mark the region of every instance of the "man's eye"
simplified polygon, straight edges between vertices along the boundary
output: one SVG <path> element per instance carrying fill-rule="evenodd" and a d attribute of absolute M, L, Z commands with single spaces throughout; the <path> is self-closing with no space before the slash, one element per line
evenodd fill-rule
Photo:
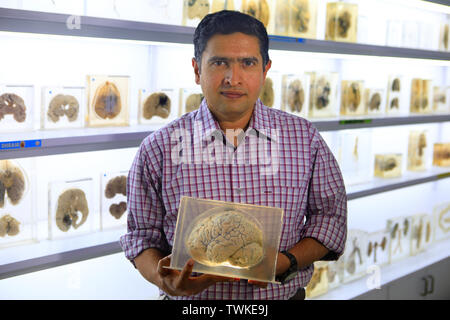
<path fill-rule="evenodd" d="M 227 64 L 225 63 L 227 62 L 223 61 L 217 60 L 219 61 L 215 61 L 214 64 L 214 65 L 219 66 L 224 66 Z"/>
<path fill-rule="evenodd" d="M 257 63 L 255 61 L 251 60 L 245 60 L 244 63 L 244 65 L 248 67 L 249 66 L 253 66 Z"/>

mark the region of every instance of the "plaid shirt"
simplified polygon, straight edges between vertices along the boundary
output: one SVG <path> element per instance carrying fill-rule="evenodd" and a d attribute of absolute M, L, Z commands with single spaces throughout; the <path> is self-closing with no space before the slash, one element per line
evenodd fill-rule
<path fill-rule="evenodd" d="M 315 238 L 332 252 L 326 259 L 335 260 L 343 253 L 347 229 L 347 199 L 343 180 L 338 164 L 316 128 L 309 121 L 276 109 L 265 107 L 258 98 L 247 130 L 239 136 L 240 142 L 236 148 L 226 139 L 204 100 L 198 110 L 189 113 L 151 134 L 142 142 L 129 172 L 127 185 L 128 211 L 128 233 L 120 237 L 120 243 L 128 259 L 132 261 L 142 251 L 149 248 L 157 248 L 169 254 L 173 244 L 180 198 L 184 195 L 192 197 L 270 206 L 285 209 L 279 251 L 288 250 L 305 237 Z M 295 278 L 283 285 L 269 284 L 264 290 L 244 281 L 217 283 L 196 296 L 172 298 L 177 299 L 287 299 L 293 296 L 300 287 L 305 287 L 312 277 L 313 269 L 313 265 L 301 270 Z M 225 157 L 219 157 L 217 148 L 207 148 L 219 141 L 225 151 Z M 257 154 L 266 156 L 254 158 Z M 204 149 L 193 149 L 200 146 Z"/>

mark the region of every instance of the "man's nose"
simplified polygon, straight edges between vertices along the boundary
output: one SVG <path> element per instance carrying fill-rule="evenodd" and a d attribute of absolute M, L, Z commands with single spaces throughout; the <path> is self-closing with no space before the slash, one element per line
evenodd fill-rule
<path fill-rule="evenodd" d="M 224 80 L 226 85 L 233 86 L 231 87 L 236 86 L 241 84 L 242 76 L 242 71 L 239 65 L 240 64 L 231 64 L 230 67 L 226 69 Z"/>

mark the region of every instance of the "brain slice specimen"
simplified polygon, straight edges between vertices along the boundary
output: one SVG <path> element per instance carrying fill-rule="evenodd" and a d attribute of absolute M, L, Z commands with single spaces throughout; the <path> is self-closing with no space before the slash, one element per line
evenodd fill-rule
<path fill-rule="evenodd" d="M 56 220 L 56 224 L 61 231 L 67 232 L 71 226 L 76 229 L 82 225 L 86 220 L 88 216 L 89 210 L 87 200 L 84 192 L 80 189 L 75 188 L 73 189 L 69 189 L 65 191 L 59 196 L 57 206 L 56 214 L 55 218 Z M 78 222 L 79 217 L 78 212 L 81 212 L 82 216 L 81 221 Z"/>
<path fill-rule="evenodd" d="M 238 211 L 231 210 L 229 211 L 223 211 L 206 217 L 198 221 L 188 236 L 186 243 L 187 248 L 194 260 L 209 266 L 230 265 L 243 268 L 248 268 L 258 264 L 262 259 L 264 254 L 263 245 L 263 235 L 262 231 L 257 224 Z"/>

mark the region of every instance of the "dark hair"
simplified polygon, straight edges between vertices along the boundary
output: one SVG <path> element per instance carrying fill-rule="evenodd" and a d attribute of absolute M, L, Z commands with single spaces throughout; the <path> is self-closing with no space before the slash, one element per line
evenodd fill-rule
<path fill-rule="evenodd" d="M 263 69 L 269 61 L 269 56 L 268 52 L 269 46 L 269 41 L 266 29 L 262 22 L 251 16 L 237 11 L 223 10 L 218 12 L 206 15 L 200 22 L 195 30 L 193 42 L 194 42 L 194 53 L 196 61 L 200 64 L 202 55 L 210 38 L 216 34 L 221 34 L 226 35 L 238 32 L 257 37 L 259 41 L 260 53 L 263 60 Z"/>

